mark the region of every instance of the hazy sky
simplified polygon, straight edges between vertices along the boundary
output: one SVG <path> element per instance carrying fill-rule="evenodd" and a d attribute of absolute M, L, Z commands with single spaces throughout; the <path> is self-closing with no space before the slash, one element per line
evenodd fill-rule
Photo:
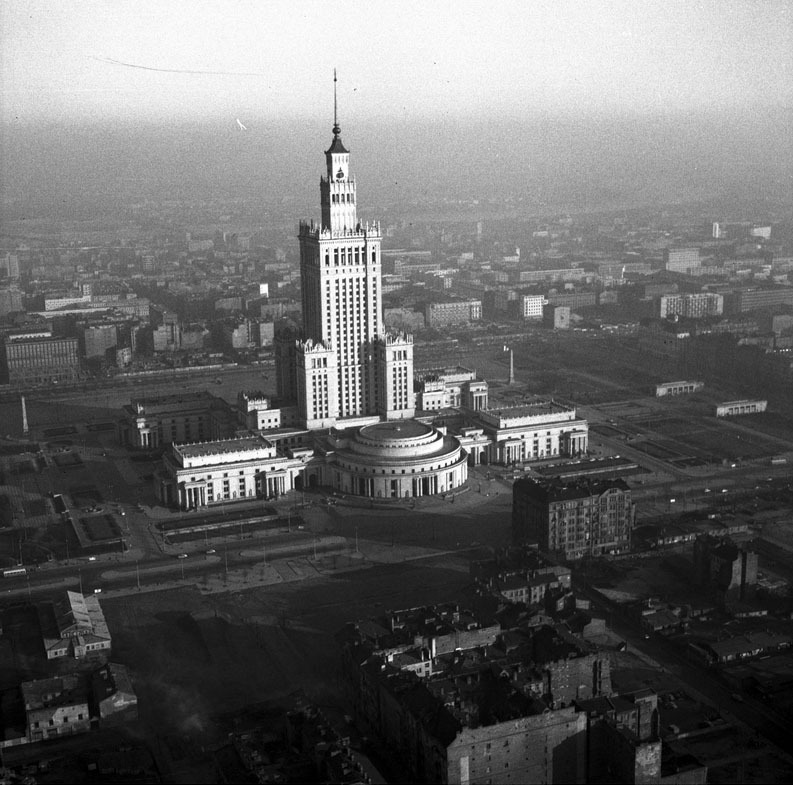
<path fill-rule="evenodd" d="M 790 106 L 793 88 L 793 4 L 787 0 L 682 0 L 609 2 L 605 0 L 412 1 L 357 0 L 0 0 L 0 78 L 3 122 L 14 123 L 48 120 L 178 120 L 310 116 L 332 113 L 332 69 L 338 67 L 341 124 L 366 118 L 459 117 L 537 111 L 563 112 L 598 109 L 619 113 L 700 109 L 744 109 L 750 106 Z"/>

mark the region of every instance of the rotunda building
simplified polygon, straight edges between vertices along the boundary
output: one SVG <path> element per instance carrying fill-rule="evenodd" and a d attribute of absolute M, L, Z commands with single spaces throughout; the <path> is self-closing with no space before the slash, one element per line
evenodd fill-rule
<path fill-rule="evenodd" d="M 333 433 L 328 437 L 325 482 L 336 490 L 355 495 L 376 498 L 399 498 L 418 497 L 452 491 L 467 481 L 467 454 L 457 439 L 443 430 L 414 420 L 398 420 L 381 422 Z"/>

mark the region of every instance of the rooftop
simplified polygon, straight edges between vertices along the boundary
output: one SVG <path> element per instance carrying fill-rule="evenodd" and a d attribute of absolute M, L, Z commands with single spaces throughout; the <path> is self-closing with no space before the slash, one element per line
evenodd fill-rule
<path fill-rule="evenodd" d="M 262 436 L 244 436 L 237 438 L 223 440 L 195 443 L 174 445 L 174 449 L 184 457 L 193 457 L 226 454 L 250 450 L 271 448 L 272 444 Z"/>

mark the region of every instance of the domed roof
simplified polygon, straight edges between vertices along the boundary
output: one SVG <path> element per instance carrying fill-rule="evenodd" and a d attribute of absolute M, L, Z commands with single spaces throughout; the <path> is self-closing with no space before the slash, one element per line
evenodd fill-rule
<path fill-rule="evenodd" d="M 391 443 L 396 442 L 403 443 L 408 440 L 421 439 L 432 435 L 435 429 L 428 425 L 411 419 L 405 420 L 382 422 L 362 427 L 358 435 L 370 443 Z"/>

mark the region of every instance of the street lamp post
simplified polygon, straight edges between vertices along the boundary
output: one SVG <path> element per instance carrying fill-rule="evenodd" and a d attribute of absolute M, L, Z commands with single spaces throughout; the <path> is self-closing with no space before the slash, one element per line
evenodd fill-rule
<path fill-rule="evenodd" d="M 141 587 L 140 582 L 139 563 L 136 559 L 136 575 L 137 587 L 140 592 Z"/>

